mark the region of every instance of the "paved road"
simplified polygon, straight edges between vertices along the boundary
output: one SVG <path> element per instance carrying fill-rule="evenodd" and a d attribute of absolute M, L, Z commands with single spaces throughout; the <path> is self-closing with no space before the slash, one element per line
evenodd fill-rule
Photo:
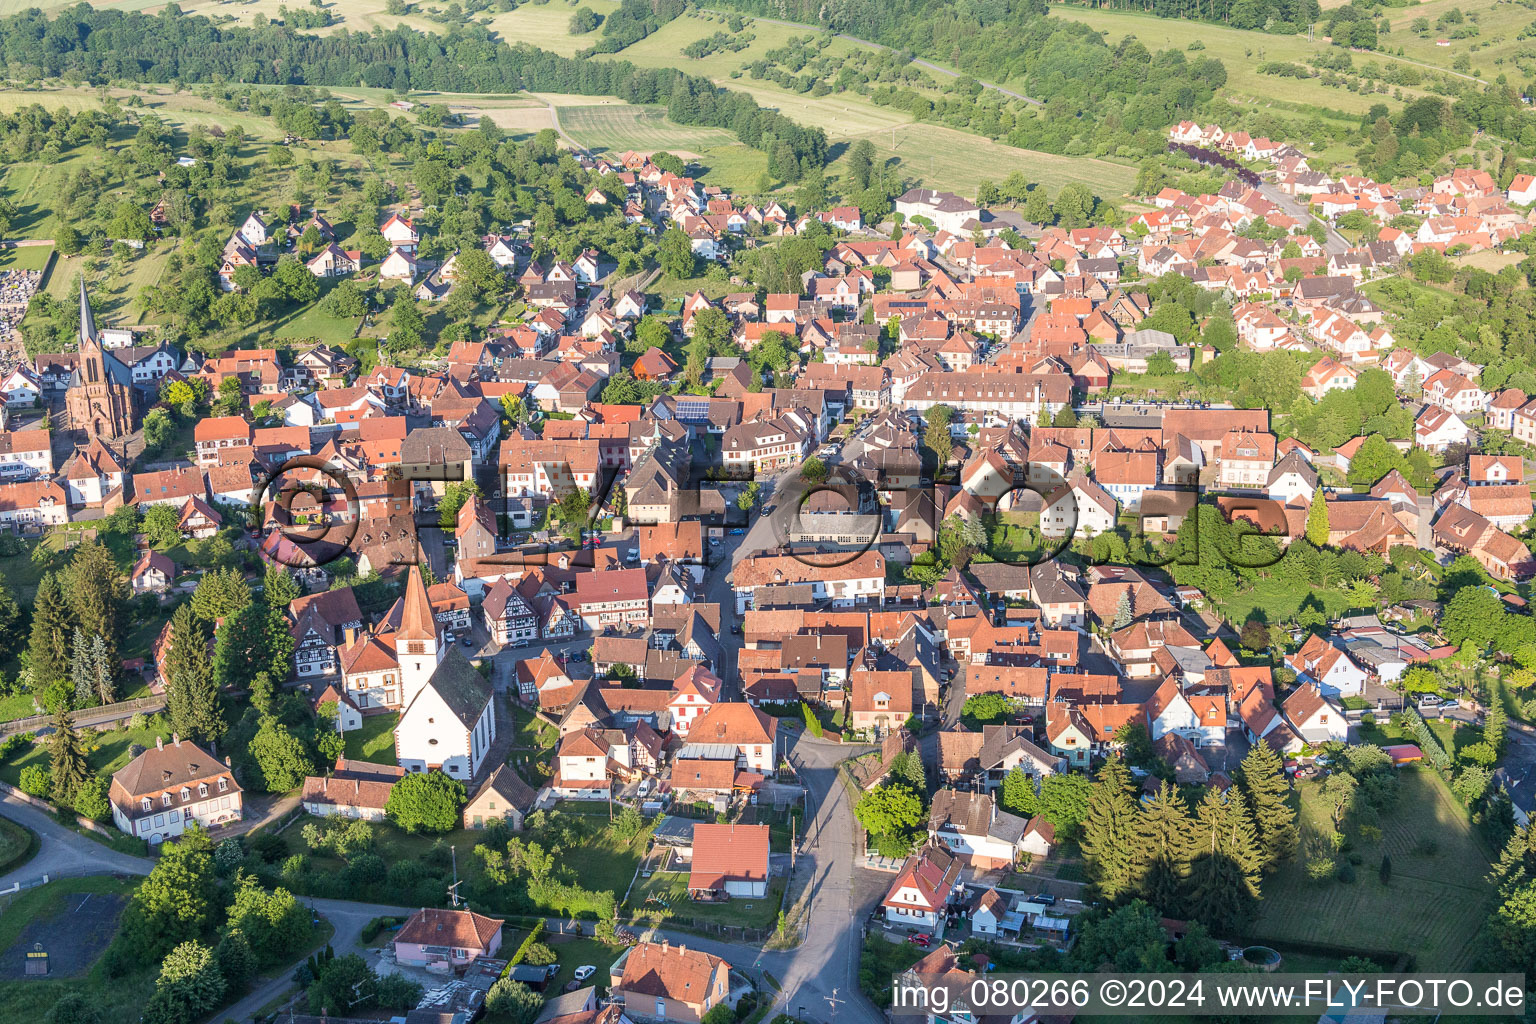
<path fill-rule="evenodd" d="M 25 865 L 0 876 L 0 890 L 18 882 L 27 885 L 38 883 L 46 873 L 50 878 L 107 874 L 146 875 L 152 869 L 155 860 L 122 853 L 62 826 L 49 814 L 13 796 L 0 797 L 0 815 L 24 826 L 39 835 L 39 852 Z"/>
<path fill-rule="evenodd" d="M 764 955 L 764 961 L 774 959 L 770 969 L 783 987 L 778 999 L 783 1011 L 810 1021 L 844 1024 L 878 1024 L 884 1016 L 860 994 L 858 983 L 858 964 L 862 927 L 884 887 L 884 878 L 855 864 L 855 822 L 846 790 L 837 776 L 836 763 L 862 749 L 817 740 L 803 734 L 792 744 L 790 756 L 807 787 L 815 811 L 810 811 L 799 872 L 810 871 L 810 909 L 805 941 L 795 951 Z"/>
<path fill-rule="evenodd" d="M 1295 198 L 1284 193 L 1269 181 L 1262 181 L 1258 189 L 1264 197 L 1277 204 L 1287 214 L 1305 223 L 1312 218 L 1307 207 Z M 1327 231 L 1324 246 L 1326 252 L 1331 255 L 1341 254 L 1349 249 L 1349 243 L 1327 221 L 1317 218 Z"/>

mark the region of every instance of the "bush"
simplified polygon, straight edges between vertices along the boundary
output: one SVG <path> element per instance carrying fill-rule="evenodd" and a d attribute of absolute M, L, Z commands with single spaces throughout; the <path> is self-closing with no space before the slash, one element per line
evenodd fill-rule
<path fill-rule="evenodd" d="M 529 945 L 524 951 L 523 962 L 535 966 L 546 966 L 557 962 L 556 954 L 548 945 L 542 942 L 536 942 Z"/>
<path fill-rule="evenodd" d="M 39 765 L 32 765 L 23 769 L 19 778 L 20 787 L 24 793 L 37 798 L 46 798 L 51 790 L 51 774 L 49 770 Z"/>
<path fill-rule="evenodd" d="M 0 763 L 8 763 L 15 757 L 25 752 L 32 745 L 34 737 L 32 733 L 19 733 L 6 738 L 0 745 Z"/>
<path fill-rule="evenodd" d="M 514 966 L 523 962 L 530 947 L 538 942 L 544 930 L 544 920 L 537 920 L 529 933 L 509 960 L 509 965 Z"/>
<path fill-rule="evenodd" d="M 368 922 L 361 931 L 361 938 L 364 943 L 372 942 L 384 929 L 396 927 L 403 923 L 400 917 L 375 917 Z"/>
<path fill-rule="evenodd" d="M 1356 879 L 1356 871 L 1352 864 L 1346 862 L 1340 865 L 1336 877 L 1341 883 L 1352 884 Z"/>

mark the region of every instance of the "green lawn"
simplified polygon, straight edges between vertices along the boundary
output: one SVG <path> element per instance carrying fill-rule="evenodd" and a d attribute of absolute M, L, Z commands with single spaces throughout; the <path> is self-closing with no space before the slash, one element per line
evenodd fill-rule
<path fill-rule="evenodd" d="M 131 759 L 129 749 L 134 744 L 147 748 L 154 745 L 158 737 L 171 742 L 171 726 L 163 715 L 155 715 L 148 718 L 144 727 L 140 729 L 125 727 L 105 733 L 89 731 L 85 734 L 87 746 L 87 759 L 93 773 L 109 775 L 127 764 Z M 22 769 L 34 764 L 47 768 L 51 759 L 45 742 L 35 742 L 26 752 L 0 765 L 0 779 L 12 785 L 18 785 Z"/>
<path fill-rule="evenodd" d="M 7 872 L 23 865 L 37 852 L 37 837 L 28 829 L 8 819 L 0 819 L 0 873 Z"/>
<path fill-rule="evenodd" d="M 345 735 L 345 756 L 349 759 L 389 765 L 397 764 L 394 743 L 394 728 L 399 716 L 395 713 L 364 716 L 362 727 Z"/>
<path fill-rule="evenodd" d="M 52 246 L 27 246 L 25 247 L 0 249 L 0 270 L 46 270 L 54 252 Z"/>
<path fill-rule="evenodd" d="M 689 919 L 702 923 L 752 928 L 772 928 L 776 921 L 785 883 L 783 878 L 771 878 L 767 893 L 764 898 L 736 898 L 721 902 L 702 902 L 690 900 L 687 893 L 688 872 L 656 872 L 648 879 L 638 880 L 626 908 L 636 921 L 665 926 L 670 922 L 686 926 Z M 651 897 L 663 899 L 670 905 L 664 908 L 655 904 L 647 905 L 645 901 Z"/>
<path fill-rule="evenodd" d="M 0 698 L 0 722 L 10 722 L 19 719 L 31 717 L 39 712 L 33 696 L 29 693 L 21 693 Z"/>
<path fill-rule="evenodd" d="M 666 117 L 665 108 L 599 101 L 595 103 L 559 107 L 560 123 L 566 133 L 588 148 L 618 153 L 631 149 L 642 151 L 667 150 L 679 155 L 695 155 L 706 149 L 735 143 L 735 136 L 725 129 L 677 125 Z"/>
<path fill-rule="evenodd" d="M 553 750 L 559 741 L 559 732 L 557 728 L 539 719 L 534 712 L 521 706 L 515 706 L 513 711 L 514 729 L 513 750 L 533 750 L 541 753 Z"/>
<path fill-rule="evenodd" d="M 546 997 L 552 997 L 560 993 L 566 984 L 574 979 L 574 973 L 577 967 L 587 965 L 597 968 L 596 973 L 583 984 L 596 986 L 600 995 L 607 991 L 610 965 L 623 953 L 624 947 L 620 945 L 610 945 L 590 937 L 563 936 L 546 932 L 542 940 L 556 953 L 561 970 L 546 990 Z M 517 948 L 504 942 L 503 948 Z"/>
<path fill-rule="evenodd" d="M 1397 804 L 1381 816 L 1382 839 L 1378 844 L 1356 840 L 1354 851 L 1362 855 L 1355 882 L 1310 882 L 1300 857 L 1264 880 L 1260 913 L 1247 935 L 1259 942 L 1325 944 L 1338 947 L 1413 953 L 1421 970 L 1455 970 L 1469 967 L 1475 941 L 1492 903 L 1492 891 L 1483 879 L 1489 867 L 1489 854 L 1472 828 L 1466 812 L 1431 769 L 1413 767 L 1401 769 Z M 1304 849 L 1332 834 L 1330 814 L 1316 782 L 1300 785 Z M 1393 861 L 1390 885 L 1380 884 L 1378 869 L 1383 853 Z"/>

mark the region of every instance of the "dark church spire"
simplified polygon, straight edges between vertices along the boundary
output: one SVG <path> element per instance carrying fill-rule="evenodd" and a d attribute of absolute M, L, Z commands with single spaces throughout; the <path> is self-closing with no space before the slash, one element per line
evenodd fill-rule
<path fill-rule="evenodd" d="M 95 342 L 98 337 L 93 315 L 88 298 L 83 274 L 80 280 L 80 341 L 82 345 Z"/>

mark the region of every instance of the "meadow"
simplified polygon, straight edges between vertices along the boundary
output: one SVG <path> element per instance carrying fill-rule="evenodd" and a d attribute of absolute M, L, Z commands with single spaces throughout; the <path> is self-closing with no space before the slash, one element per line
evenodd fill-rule
<path fill-rule="evenodd" d="M 1052 16 L 1083 23 L 1105 34 L 1112 46 L 1127 35 L 1134 35 L 1150 50 L 1175 49 L 1188 51 L 1193 43 L 1203 48 L 1189 56 L 1220 58 L 1228 72 L 1227 96 L 1261 106 L 1291 109 L 1306 106 L 1324 107 L 1355 114 L 1366 112 L 1373 103 L 1384 102 L 1393 105 L 1392 94 L 1362 94 L 1323 85 L 1319 79 L 1280 78 L 1259 73 L 1256 66 L 1265 61 L 1304 63 L 1308 57 L 1332 48 L 1322 39 L 1309 42 L 1302 36 L 1282 36 L 1185 20 L 1159 18 L 1134 12 L 1093 9 L 1071 5 L 1052 5 Z M 1355 53 L 1356 67 L 1372 59 L 1383 64 L 1397 59 L 1385 54 Z M 1419 96 L 1420 90 L 1403 88 L 1404 96 Z M 1403 42 L 1393 31 L 1392 46 Z M 1423 8 L 1411 7 L 1409 20 Z M 1444 67 L 1449 68 L 1449 57 L 1443 59 Z M 1023 83 L 1007 83 L 1015 87 Z"/>
<path fill-rule="evenodd" d="M 1464 970 L 1471 963 L 1477 934 L 1491 908 L 1493 891 L 1484 879 L 1490 865 L 1489 852 L 1471 825 L 1466 812 L 1431 769 L 1412 767 L 1399 770 L 1399 800 L 1381 815 L 1379 844 L 1357 841 L 1354 851 L 1362 856 L 1354 881 L 1310 881 L 1300 856 L 1264 880 L 1258 919 L 1249 928 L 1247 938 L 1280 946 L 1318 944 L 1346 949 L 1412 953 L 1422 970 Z M 1300 793 L 1303 844 L 1325 841 L 1332 833 L 1330 810 L 1322 795 L 1320 783 L 1302 783 Z M 1391 858 L 1390 884 L 1382 885 L 1377 871 L 1383 854 Z"/>

